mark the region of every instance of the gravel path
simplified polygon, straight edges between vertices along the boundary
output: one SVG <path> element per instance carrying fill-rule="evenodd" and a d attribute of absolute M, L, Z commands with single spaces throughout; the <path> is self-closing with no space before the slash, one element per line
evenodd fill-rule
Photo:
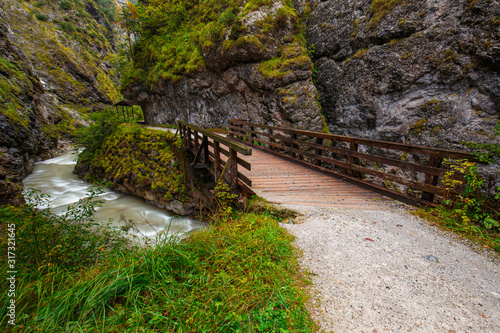
<path fill-rule="evenodd" d="M 500 266 L 498 257 L 479 253 L 407 212 L 390 205 L 383 211 L 332 209 L 285 205 L 305 214 L 300 224 L 281 224 L 296 236 L 296 243 L 303 252 L 302 263 L 312 274 L 314 298 L 311 303 L 311 313 L 324 331 L 347 332 L 500 332 Z"/>

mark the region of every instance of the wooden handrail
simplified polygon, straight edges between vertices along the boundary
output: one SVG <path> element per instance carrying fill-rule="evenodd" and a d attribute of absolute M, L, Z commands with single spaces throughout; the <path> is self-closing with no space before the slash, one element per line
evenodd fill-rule
<path fill-rule="evenodd" d="M 250 188 L 253 182 L 247 177 L 238 171 L 238 164 L 248 170 L 251 170 L 251 164 L 238 156 L 238 153 L 247 156 L 252 154 L 252 148 L 234 141 L 205 129 L 196 126 L 179 120 L 179 131 L 183 141 L 182 149 L 191 151 L 195 156 L 192 165 L 195 168 L 208 168 L 215 178 L 217 184 L 222 178 L 228 183 L 233 191 L 240 191 L 247 195 L 253 195 L 254 193 Z M 222 155 L 227 157 L 226 161 L 222 160 Z M 222 148 L 226 145 L 227 149 Z"/>
<path fill-rule="evenodd" d="M 202 134 L 230 148 L 243 155 L 251 155 L 253 150 L 249 147 L 238 143 L 228 139 L 216 133 L 210 131 L 182 121 L 178 121 L 179 124 L 185 127 L 189 128 L 194 131 Z"/>
<path fill-rule="evenodd" d="M 446 190 L 438 185 L 440 177 L 444 176 L 446 169 L 441 167 L 443 159 L 467 159 L 473 161 L 477 161 L 476 157 L 470 153 L 453 150 L 428 147 L 330 134 L 257 124 L 242 120 L 231 119 L 229 123 L 229 136 L 247 144 L 325 172 L 342 179 L 411 204 L 433 204 L 436 195 L 442 196 L 446 194 Z M 428 156 L 427 165 L 372 154 L 358 151 L 360 145 Z M 425 181 L 417 181 L 360 164 L 361 160 L 398 167 L 403 170 L 424 173 Z M 363 179 L 365 174 L 370 175 L 385 181 L 389 181 L 401 184 L 422 192 L 421 198 L 417 198 L 385 188 Z M 348 146 L 343 148 L 333 146 L 333 142 L 341 142 Z M 342 175 L 331 167 L 344 170 Z M 330 168 L 325 168 L 322 164 L 329 164 Z M 339 155 L 344 156 L 344 159 L 339 159 Z M 464 176 L 457 174 L 457 179 Z"/>
<path fill-rule="evenodd" d="M 398 143 L 379 140 L 368 139 L 324 133 L 272 126 L 252 123 L 244 120 L 230 119 L 229 124 L 239 124 L 246 125 L 258 128 L 269 129 L 286 132 L 290 134 L 301 135 L 317 138 L 321 138 L 329 140 L 348 142 L 374 147 L 383 148 L 418 154 L 439 156 L 443 158 L 454 159 L 467 159 L 471 161 L 477 161 L 475 155 L 471 153 L 453 150 L 429 147 L 414 145 Z"/>

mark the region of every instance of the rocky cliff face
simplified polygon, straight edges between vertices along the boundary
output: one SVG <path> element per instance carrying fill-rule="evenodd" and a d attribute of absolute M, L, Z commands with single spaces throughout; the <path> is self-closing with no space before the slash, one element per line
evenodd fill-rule
<path fill-rule="evenodd" d="M 227 127 L 227 119 L 242 118 L 261 123 L 305 128 L 318 131 L 322 130 L 323 124 L 317 100 L 317 91 L 313 83 L 311 62 L 301 32 L 300 22 L 294 11 L 280 1 L 269 1 L 269 5 L 261 6 L 246 12 L 241 8 L 237 20 L 223 30 L 222 37 L 206 46 L 201 46 L 202 65 L 189 73 L 182 73 L 174 78 L 162 79 L 152 83 L 135 82 L 127 86 L 122 92 L 129 102 L 141 105 L 147 123 L 174 123 L 179 119 L 206 127 Z M 154 69 L 148 68 L 150 76 Z"/>
<path fill-rule="evenodd" d="M 25 176 L 30 173 L 36 160 L 49 158 L 60 145 L 60 141 L 70 136 L 78 126 L 86 123 L 86 113 L 102 108 L 115 102 L 119 96 L 112 79 L 114 75 L 110 67 L 114 45 L 112 32 L 97 22 L 106 23 L 110 29 L 108 20 L 95 2 L 64 1 L 60 2 L 40 1 L 34 4 L 26 1 L 4 0 L 0 8 L 0 204 L 18 202 L 19 184 Z"/>
<path fill-rule="evenodd" d="M 17 196 L 20 189 L 17 183 L 21 182 L 23 177 L 30 172 L 33 167 L 33 156 L 47 157 L 52 144 L 43 134 L 40 121 L 41 114 L 38 108 L 43 89 L 38 80 L 29 80 L 34 74 L 27 60 L 19 49 L 10 42 L 7 37 L 7 28 L 0 22 L 0 78 L 2 103 L 5 103 L 0 114 L 0 203 L 17 203 L 21 200 Z M 15 95 L 17 106 L 10 101 L 6 101 L 7 94 Z M 22 115 L 17 114 L 16 106 L 25 110 Z M 13 81 L 6 81 L 8 77 Z"/>
<path fill-rule="evenodd" d="M 295 1 L 296 7 L 310 17 L 306 22 L 306 41 L 314 47 L 313 59 L 317 70 L 317 86 L 324 115 L 331 131 L 335 133 L 447 148 L 463 149 L 462 141 L 488 142 L 492 140 L 493 129 L 500 115 L 500 2 L 495 0 L 417 0 L 411 1 L 353 0 L 345 1 L 332 0 L 328 1 Z"/>

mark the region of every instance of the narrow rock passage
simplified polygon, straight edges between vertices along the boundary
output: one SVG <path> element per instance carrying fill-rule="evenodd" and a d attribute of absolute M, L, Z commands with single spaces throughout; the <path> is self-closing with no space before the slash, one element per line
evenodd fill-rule
<path fill-rule="evenodd" d="M 498 258 L 479 253 L 407 212 L 386 203 L 379 203 L 386 206 L 384 210 L 360 210 L 336 208 L 320 208 L 286 205 L 305 214 L 304 220 L 299 224 L 283 224 L 282 226 L 296 236 L 296 244 L 303 251 L 302 264 L 312 275 L 314 296 L 310 312 L 325 332 L 500 332 L 500 267 Z"/>

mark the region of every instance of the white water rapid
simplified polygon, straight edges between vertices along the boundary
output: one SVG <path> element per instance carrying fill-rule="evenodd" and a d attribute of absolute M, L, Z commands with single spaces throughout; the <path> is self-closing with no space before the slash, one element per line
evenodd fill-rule
<path fill-rule="evenodd" d="M 194 230 L 205 227 L 203 223 L 191 219 L 175 216 L 170 212 L 147 203 L 141 198 L 116 192 L 106 188 L 99 198 L 106 201 L 95 213 L 96 221 L 107 222 L 110 218 L 112 226 L 124 226 L 128 225 L 126 221 L 133 220 L 134 227 L 129 232 L 130 236 L 142 241 L 146 239 L 156 240 L 158 236 L 177 235 L 181 237 Z M 76 155 L 72 152 L 63 154 L 59 157 L 43 161 L 36 164 L 33 173 L 23 181 L 25 188 L 33 188 L 50 195 L 52 211 L 59 214 L 65 211 L 68 206 L 87 196 L 91 184 L 81 180 L 72 172 L 75 164 Z"/>

